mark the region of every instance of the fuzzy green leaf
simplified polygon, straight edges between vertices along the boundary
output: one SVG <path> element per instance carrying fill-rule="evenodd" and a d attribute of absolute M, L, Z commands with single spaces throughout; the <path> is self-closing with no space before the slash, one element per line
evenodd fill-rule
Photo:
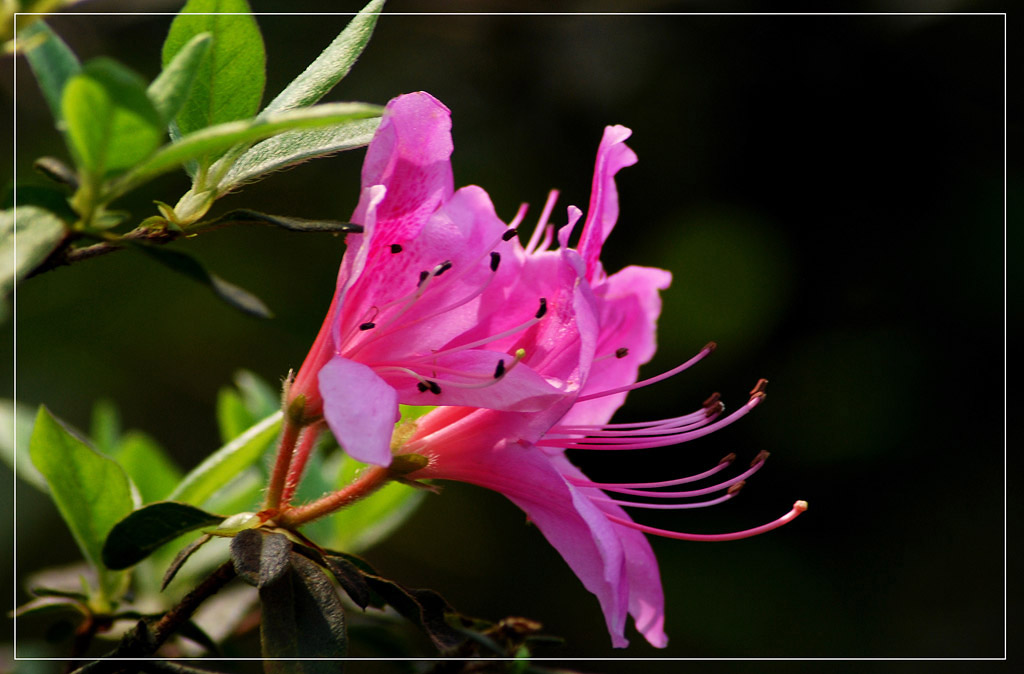
<path fill-rule="evenodd" d="M 111 187 L 109 197 L 119 195 L 162 173 L 169 171 L 189 161 L 207 154 L 220 152 L 238 144 L 255 142 L 292 129 L 320 127 L 334 125 L 381 115 L 381 107 L 359 103 L 329 103 L 313 107 L 279 113 L 260 120 L 254 119 L 224 123 L 191 133 L 163 147 L 120 179 Z"/>
<path fill-rule="evenodd" d="M 146 558 L 161 546 L 190 531 L 220 523 L 224 518 L 183 503 L 165 501 L 150 504 L 132 512 L 113 526 L 102 548 L 102 559 L 109 569 L 125 569 Z"/>
<path fill-rule="evenodd" d="M 280 430 L 281 412 L 277 411 L 254 425 L 210 456 L 187 475 L 169 497 L 171 500 L 200 505 L 249 467 L 255 464 L 264 456 L 265 452 Z"/>
<path fill-rule="evenodd" d="M 384 4 L 384 0 L 371 0 L 350 22 L 328 47 L 264 109 L 261 115 L 310 105 L 318 101 L 338 83 L 349 71 L 370 40 L 380 12 Z"/>
<path fill-rule="evenodd" d="M 47 480 L 52 498 L 85 557 L 98 571 L 101 592 L 108 598 L 115 594 L 123 574 L 111 573 L 104 564 L 102 551 L 105 539 L 117 522 L 131 512 L 133 504 L 128 478 L 116 462 L 98 453 L 68 429 L 45 408 L 41 407 L 37 416 L 30 444 L 31 460 Z"/>
<path fill-rule="evenodd" d="M 70 78 L 63 91 L 62 109 L 68 132 L 69 145 L 79 167 L 96 176 L 101 176 L 130 168 L 153 153 L 160 144 L 166 133 L 160 116 L 147 94 L 144 81 L 127 68 L 110 59 L 98 58 L 86 64 L 82 71 Z"/>
<path fill-rule="evenodd" d="M 289 131 L 256 144 L 235 161 L 218 186 L 218 190 L 225 191 L 240 184 L 251 182 L 268 173 L 290 167 L 307 160 L 361 147 L 368 145 L 381 122 L 378 116 L 324 128 Z"/>
<path fill-rule="evenodd" d="M 80 71 L 81 67 L 77 58 L 67 45 L 40 19 L 19 33 L 18 38 L 26 46 L 25 55 L 56 122 L 60 122 L 63 118 L 61 101 L 64 88 L 68 80 Z"/>
<path fill-rule="evenodd" d="M 293 552 L 290 557 L 290 564 L 275 582 L 264 584 L 259 591 L 262 607 L 261 636 L 263 658 L 305 658 L 300 661 L 267 660 L 264 665 L 267 673 L 337 674 L 341 668 L 341 662 L 312 658 L 342 658 L 346 655 L 347 645 L 343 605 L 326 573 L 316 564 Z"/>
<path fill-rule="evenodd" d="M 208 33 L 200 33 L 189 40 L 164 67 L 161 73 L 150 85 L 147 92 L 155 107 L 165 123 L 170 123 L 186 101 L 203 59 L 212 45 L 212 36 Z"/>
<path fill-rule="evenodd" d="M 45 260 L 58 247 L 65 237 L 66 229 L 64 222 L 48 210 L 35 206 L 20 206 L 16 209 L 0 211 L 0 298 L 13 290 L 15 284 Z"/>
<path fill-rule="evenodd" d="M 208 33 L 213 36 L 213 43 L 206 58 L 200 63 L 192 89 L 175 118 L 183 135 L 214 125 L 255 116 L 259 108 L 265 82 L 265 50 L 262 36 L 246 0 L 189 0 L 172 23 L 162 51 L 164 67 L 197 35 Z"/>

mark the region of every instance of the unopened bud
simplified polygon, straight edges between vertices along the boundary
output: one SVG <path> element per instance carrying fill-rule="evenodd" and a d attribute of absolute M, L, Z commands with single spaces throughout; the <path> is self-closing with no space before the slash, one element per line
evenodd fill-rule
<path fill-rule="evenodd" d="M 305 422 L 305 409 L 307 400 L 305 394 L 298 394 L 288 403 L 286 413 L 287 419 L 289 423 L 295 426 L 302 426 Z"/>

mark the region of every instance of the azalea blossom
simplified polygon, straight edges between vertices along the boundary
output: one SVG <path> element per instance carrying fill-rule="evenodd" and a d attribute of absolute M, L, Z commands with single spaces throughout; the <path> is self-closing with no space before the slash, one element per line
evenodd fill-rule
<path fill-rule="evenodd" d="M 666 270 L 631 266 L 608 276 L 599 255 L 618 218 L 617 171 L 637 161 L 626 142 L 631 130 L 621 126 L 608 126 L 600 143 L 587 215 L 570 206 L 566 225 L 556 231 L 549 221 L 558 193 L 552 192 L 525 247 L 514 234 L 525 216 L 524 206 L 509 225 L 499 222 L 484 191 L 473 186 L 451 193 L 448 157 L 451 151 L 447 109 L 423 93 L 396 98 L 369 150 L 363 176 L 363 197 L 353 219 L 365 228 L 346 254 L 330 313 L 289 394 L 306 396 L 312 409 L 320 409 L 344 449 L 355 457 L 386 467 L 394 456 L 417 458 L 405 478 L 464 481 L 502 493 L 522 509 L 600 602 L 614 646 L 624 647 L 627 615 L 652 646 L 665 647 L 664 598 L 657 563 L 645 533 L 688 540 L 729 540 L 754 535 L 789 522 L 807 506 L 802 501 L 774 522 L 744 531 L 712 535 L 663 530 L 635 523 L 623 508 L 690 509 L 730 500 L 767 457 L 759 454 L 749 467 L 724 480 L 718 477 L 737 461 L 733 454 L 698 474 L 641 483 L 602 483 L 591 481 L 565 457 L 565 450 L 622 451 L 668 446 L 700 437 L 742 418 L 764 400 L 764 381 L 758 382 L 746 403 L 728 415 L 716 394 L 695 410 L 673 418 L 641 423 L 614 424 L 609 421 L 631 389 L 659 382 L 694 365 L 715 349 L 710 343 L 687 362 L 661 375 L 638 382 L 639 367 L 653 357 L 661 291 L 672 281 Z M 342 506 L 389 479 L 386 468 L 367 472 L 364 484 L 283 514 L 281 523 L 295 526 Z M 437 407 L 414 421 L 396 423 L 398 402 Z M 569 239 L 582 218 L 579 243 L 573 248 Z M 410 282 L 410 269 L 426 270 Z M 430 268 L 440 257 L 451 261 Z M 442 284 L 451 272 L 452 288 Z"/>

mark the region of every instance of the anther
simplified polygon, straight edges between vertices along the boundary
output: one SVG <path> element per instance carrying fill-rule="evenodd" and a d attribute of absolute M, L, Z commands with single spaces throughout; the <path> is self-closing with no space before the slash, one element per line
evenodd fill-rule
<path fill-rule="evenodd" d="M 702 406 L 705 410 L 705 414 L 706 418 L 709 418 L 724 411 L 725 406 L 720 400 L 720 394 L 715 392 L 705 400 Z"/>
<path fill-rule="evenodd" d="M 452 267 L 452 263 L 450 260 L 446 260 L 439 265 L 435 269 L 433 273 L 434 276 L 439 276 Z"/>
<path fill-rule="evenodd" d="M 535 315 L 535 319 L 540 319 L 546 314 L 547 310 L 547 302 L 546 298 L 541 297 L 540 300 L 540 305 Z"/>
<path fill-rule="evenodd" d="M 431 393 L 438 395 L 442 393 L 441 388 L 436 382 L 431 380 L 427 380 L 426 384 Z"/>
<path fill-rule="evenodd" d="M 706 408 L 715 407 L 719 402 L 721 397 L 719 392 L 714 392 L 702 403 L 702 407 Z"/>
<path fill-rule="evenodd" d="M 727 493 L 729 496 L 733 496 L 741 490 L 745 486 L 745 481 L 741 481 L 733 485 L 728 488 Z"/>
<path fill-rule="evenodd" d="M 735 453 L 729 453 L 718 462 L 720 466 L 720 464 L 729 463 L 733 462 L 737 458 Z"/>
<path fill-rule="evenodd" d="M 615 357 L 619 359 L 623 358 L 628 355 L 629 349 L 625 347 L 619 347 L 615 352 Z"/>
<path fill-rule="evenodd" d="M 501 237 L 503 241 L 509 241 L 517 236 L 518 232 L 518 228 L 512 228 L 507 230 L 503 233 Z"/>
<path fill-rule="evenodd" d="M 500 253 L 492 251 L 490 254 L 490 268 L 492 272 L 496 272 L 499 266 L 501 257 Z"/>
<path fill-rule="evenodd" d="M 758 380 L 755 386 L 750 392 L 750 397 L 762 397 L 766 396 L 765 391 L 768 381 L 767 379 L 762 378 Z"/>
<path fill-rule="evenodd" d="M 363 331 L 369 330 L 375 327 L 376 324 L 373 322 L 365 322 L 365 323 L 360 324 L 359 329 Z"/>
<path fill-rule="evenodd" d="M 506 371 L 505 362 L 504 360 L 499 360 L 496 367 L 494 374 L 494 379 L 500 379 L 504 375 Z"/>
<path fill-rule="evenodd" d="M 424 382 L 420 381 L 421 382 L 417 382 L 417 389 L 421 392 L 425 392 L 430 389 L 429 388 Z"/>
<path fill-rule="evenodd" d="M 712 352 L 717 349 L 717 343 L 713 341 L 706 344 L 701 351 L 704 351 Z"/>
<path fill-rule="evenodd" d="M 765 450 L 761 450 L 757 455 L 751 462 L 751 467 L 763 462 L 770 456 L 770 452 Z"/>
<path fill-rule="evenodd" d="M 419 275 L 419 279 L 417 285 L 417 287 L 421 286 L 426 280 L 430 275 L 430 271 L 421 271 Z"/>
<path fill-rule="evenodd" d="M 391 244 L 390 247 L 390 251 L 392 254 L 396 254 L 402 252 L 403 248 L 402 245 L 398 244 Z"/>

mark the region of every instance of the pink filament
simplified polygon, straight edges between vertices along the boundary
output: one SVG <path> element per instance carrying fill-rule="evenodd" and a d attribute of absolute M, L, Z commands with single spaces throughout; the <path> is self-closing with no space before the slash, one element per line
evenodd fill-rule
<path fill-rule="evenodd" d="M 690 503 L 667 504 L 659 503 L 648 503 L 616 500 L 611 498 L 595 496 L 591 497 L 591 501 L 611 503 L 621 506 L 651 509 L 692 509 L 713 506 L 729 500 L 734 497 L 737 492 L 734 491 L 717 498 L 706 501 Z"/>
<path fill-rule="evenodd" d="M 537 224 L 524 250 L 527 255 L 532 254 L 536 248 L 539 242 L 559 194 L 558 190 L 551 190 L 548 196 Z"/>
<path fill-rule="evenodd" d="M 777 528 L 793 520 L 808 508 L 806 501 L 796 501 L 789 512 L 774 521 L 754 528 L 736 532 L 720 534 L 695 534 L 665 530 L 636 523 L 627 519 L 608 514 L 605 515 L 611 522 L 646 533 L 679 540 L 714 542 L 736 540 L 755 536 Z"/>
<path fill-rule="evenodd" d="M 566 476 L 566 480 L 576 486 L 601 489 L 632 488 L 649 488 L 666 487 L 698 481 L 714 475 L 728 467 L 732 462 L 731 460 L 721 462 L 713 468 L 698 474 L 666 481 L 642 483 L 598 483 L 583 479 L 570 476 Z"/>
<path fill-rule="evenodd" d="M 670 492 L 650 491 L 625 487 L 611 487 L 591 483 L 578 485 L 585 487 L 596 487 L 608 491 L 624 494 L 657 498 L 685 498 L 705 495 L 726 489 L 737 483 L 741 482 L 755 473 L 764 465 L 766 459 L 762 458 L 741 474 L 729 479 L 711 486 L 694 490 Z"/>
<path fill-rule="evenodd" d="M 715 343 L 711 342 L 692 358 L 673 369 L 651 378 L 634 383 L 630 385 L 619 387 L 596 393 L 581 396 L 576 399 L 577 403 L 639 388 L 658 382 L 673 376 L 691 367 L 711 353 L 715 348 Z"/>

